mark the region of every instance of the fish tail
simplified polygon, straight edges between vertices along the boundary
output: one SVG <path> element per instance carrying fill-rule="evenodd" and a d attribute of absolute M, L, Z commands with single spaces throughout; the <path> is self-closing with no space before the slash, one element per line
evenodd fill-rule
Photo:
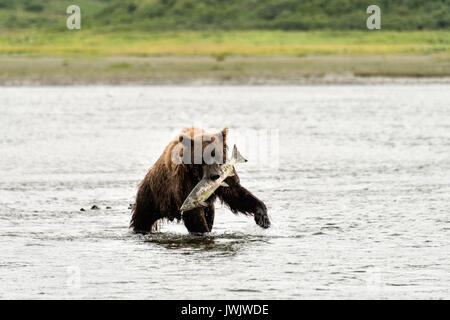
<path fill-rule="evenodd" d="M 248 161 L 241 155 L 237 149 L 236 145 L 234 145 L 232 153 L 232 160 L 233 158 L 236 162 L 237 163 L 243 163 Z"/>

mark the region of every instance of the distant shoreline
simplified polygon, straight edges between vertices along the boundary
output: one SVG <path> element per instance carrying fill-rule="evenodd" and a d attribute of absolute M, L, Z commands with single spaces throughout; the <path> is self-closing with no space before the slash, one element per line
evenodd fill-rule
<path fill-rule="evenodd" d="M 179 81 L 166 79 L 167 80 L 143 81 L 126 81 L 128 82 L 106 81 L 89 82 L 83 81 L 64 81 L 54 82 L 42 81 L 34 79 L 25 79 L 10 81 L 4 81 L 0 82 L 0 89 L 3 87 L 43 87 L 96 86 L 192 86 L 286 86 L 330 85 L 413 85 L 420 84 L 424 85 L 439 84 L 445 84 L 450 85 L 450 77 L 403 78 L 383 77 L 350 77 L 332 75 L 328 75 L 320 78 L 300 78 L 291 80 L 279 79 L 271 79 L 261 78 L 233 80 L 199 79 L 195 79 Z"/>
<path fill-rule="evenodd" d="M 445 54 L 428 55 L 394 55 L 348 56 L 322 55 L 299 57 L 229 57 L 219 60 L 212 57 L 132 57 L 128 56 L 98 57 L 66 57 L 19 55 L 0 55 L 0 86 L 111 85 L 297 85 L 342 84 L 394 84 L 435 83 L 450 84 L 450 57 Z"/>

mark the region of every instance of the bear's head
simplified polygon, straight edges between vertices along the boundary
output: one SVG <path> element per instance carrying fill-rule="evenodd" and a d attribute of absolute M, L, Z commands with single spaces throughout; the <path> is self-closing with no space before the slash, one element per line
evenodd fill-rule
<path fill-rule="evenodd" d="M 214 134 L 208 133 L 201 129 L 193 127 L 183 129 L 177 139 L 173 141 L 170 150 L 170 166 L 177 172 L 181 170 L 188 172 L 190 176 L 198 181 L 204 177 L 215 180 L 220 177 L 220 165 L 226 162 L 227 143 L 226 143 L 228 128 L 226 127 L 222 130 Z"/>

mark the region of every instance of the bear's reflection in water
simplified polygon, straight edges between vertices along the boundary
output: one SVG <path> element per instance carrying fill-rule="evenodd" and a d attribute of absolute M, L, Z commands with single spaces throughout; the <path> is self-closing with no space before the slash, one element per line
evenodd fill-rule
<path fill-rule="evenodd" d="M 196 252 L 208 252 L 213 253 L 216 255 L 233 255 L 237 253 L 242 249 L 247 248 L 252 244 L 259 242 L 263 243 L 269 241 L 264 236 L 247 235 L 239 233 L 207 234 L 182 234 L 167 232 L 150 233 L 142 236 L 144 238 L 143 242 L 153 245 L 157 245 L 169 250 L 179 250 L 184 254 L 193 254 Z"/>

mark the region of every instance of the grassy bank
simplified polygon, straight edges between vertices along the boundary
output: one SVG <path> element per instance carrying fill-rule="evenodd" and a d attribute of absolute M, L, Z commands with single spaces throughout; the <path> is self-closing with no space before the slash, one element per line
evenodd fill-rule
<path fill-rule="evenodd" d="M 0 84 L 40 84 L 59 85 L 82 84 L 165 84 L 200 82 L 205 83 L 228 83 L 232 84 L 255 83 L 288 83 L 292 84 L 314 82 L 321 79 L 330 82 L 339 82 L 339 78 L 346 77 L 450 77 L 450 59 L 448 55 L 406 55 L 398 56 L 389 55 L 387 56 L 320 56 L 298 57 L 230 57 L 223 61 L 210 57 L 108 57 L 104 58 L 30 57 L 25 56 L 5 57 L 0 58 Z"/>
<path fill-rule="evenodd" d="M 99 33 L 86 30 L 77 30 L 57 32 L 49 32 L 25 30 L 0 32 L 0 54 L 28 54 L 70 56 L 70 55 L 115 56 L 213 56 L 219 59 L 228 56 L 293 56 L 316 55 L 366 55 L 450 53 L 450 31 L 414 31 L 404 32 L 382 31 L 321 31 L 303 32 L 295 31 L 291 32 L 281 31 L 240 31 L 196 32 L 192 31 L 176 32 L 141 32 L 143 31 Z"/>
<path fill-rule="evenodd" d="M 450 77 L 450 32 L 444 31 L 378 32 L 348 31 L 339 32 L 327 31 L 301 32 L 270 31 L 170 32 L 123 32 L 97 33 L 87 30 L 55 32 L 46 33 L 27 30 L 0 32 L 0 83 L 24 83 L 61 84 L 84 83 L 182 83 L 196 81 L 227 82 L 247 83 L 252 81 L 261 82 L 295 82 L 309 78 L 329 75 L 369 77 Z"/>

